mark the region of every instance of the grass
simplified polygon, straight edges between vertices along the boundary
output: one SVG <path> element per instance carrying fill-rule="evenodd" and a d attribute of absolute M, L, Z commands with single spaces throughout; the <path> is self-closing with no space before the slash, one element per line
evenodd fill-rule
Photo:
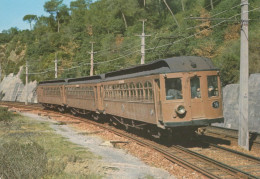
<path fill-rule="evenodd" d="M 99 157 L 86 150 L 86 149 L 69 142 L 61 136 L 56 134 L 55 133 L 48 123 L 37 121 L 23 116 L 15 115 L 0 107 L 0 174 L 0 178 L 59 178 L 102 178 L 102 173 L 100 174 L 102 168 L 97 161 Z"/>

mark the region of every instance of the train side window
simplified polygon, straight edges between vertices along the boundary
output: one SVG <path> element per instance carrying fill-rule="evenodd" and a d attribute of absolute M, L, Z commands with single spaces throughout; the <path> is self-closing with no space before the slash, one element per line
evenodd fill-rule
<path fill-rule="evenodd" d="M 138 82 L 136 86 L 137 88 L 137 93 L 138 95 L 137 94 L 138 99 L 143 99 L 143 87 L 142 83 Z"/>
<path fill-rule="evenodd" d="M 124 99 L 128 98 L 128 84 L 123 84 L 123 98 L 126 98 Z"/>
<path fill-rule="evenodd" d="M 113 86 L 111 85 L 108 86 L 109 90 L 109 98 L 112 99 L 113 97 Z"/>
<path fill-rule="evenodd" d="M 219 96 L 218 83 L 218 77 L 214 75 L 215 76 L 209 76 L 207 77 L 208 87 L 208 97 Z"/>
<path fill-rule="evenodd" d="M 135 87 L 134 83 L 131 83 L 130 86 L 130 91 L 131 99 L 135 99 L 136 98 L 136 94 Z"/>
<path fill-rule="evenodd" d="M 183 98 L 182 95 L 182 86 L 181 79 L 179 78 L 170 78 L 165 80 L 166 88 L 166 100 L 182 99 Z"/>
<path fill-rule="evenodd" d="M 144 85 L 145 93 L 145 98 L 146 100 L 150 100 L 153 99 L 152 86 L 151 82 L 147 81 L 146 81 Z"/>
<path fill-rule="evenodd" d="M 201 98 L 200 82 L 200 78 L 197 76 L 193 77 L 190 79 L 191 94 L 191 98 Z"/>

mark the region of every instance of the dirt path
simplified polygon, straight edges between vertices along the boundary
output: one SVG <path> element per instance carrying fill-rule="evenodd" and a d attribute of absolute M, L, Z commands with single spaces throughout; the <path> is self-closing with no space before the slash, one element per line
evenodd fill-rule
<path fill-rule="evenodd" d="M 49 122 L 51 127 L 53 128 L 56 133 L 61 135 L 71 142 L 81 146 L 88 149 L 88 150 L 101 157 L 101 162 L 106 172 L 105 178 L 120 178 L 124 179 L 133 178 L 164 178 L 162 179 L 169 178 L 176 178 L 171 176 L 167 171 L 146 165 L 146 164 L 137 158 L 131 155 L 126 153 L 124 150 L 115 148 L 108 142 L 104 141 L 99 137 L 94 135 L 85 135 L 77 131 L 73 128 L 67 125 L 57 125 L 57 121 L 53 120 L 33 114 L 27 113 L 22 113 L 24 116 L 32 118 L 36 120 L 45 122 Z"/>

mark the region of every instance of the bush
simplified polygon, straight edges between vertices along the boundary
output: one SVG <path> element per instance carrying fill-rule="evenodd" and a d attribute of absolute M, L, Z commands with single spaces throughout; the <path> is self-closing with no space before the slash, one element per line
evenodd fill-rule
<path fill-rule="evenodd" d="M 8 123 L 13 120 L 13 117 L 16 116 L 12 113 L 8 111 L 8 108 L 0 107 L 0 122 Z"/>
<path fill-rule="evenodd" d="M 46 173 L 47 163 L 48 162 L 46 153 L 42 147 L 36 143 L 34 142 L 25 144 L 21 144 L 17 142 L 9 142 L 11 143 L 6 143 L 1 146 L 0 147 L 0 178 L 4 179 L 7 178 L 41 178 Z"/>

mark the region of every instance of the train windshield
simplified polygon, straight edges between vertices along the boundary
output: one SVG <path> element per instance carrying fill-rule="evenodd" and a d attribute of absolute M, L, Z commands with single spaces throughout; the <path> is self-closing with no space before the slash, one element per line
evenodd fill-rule
<path fill-rule="evenodd" d="M 192 77 L 190 80 L 191 92 L 191 98 L 201 98 L 200 83 L 200 78 L 198 76 L 194 76 L 196 77 Z"/>
<path fill-rule="evenodd" d="M 209 76 L 207 77 L 208 87 L 208 97 L 210 97 L 219 96 L 218 83 L 218 78 L 215 74 L 214 76 Z"/>
<path fill-rule="evenodd" d="M 166 100 L 182 99 L 183 98 L 182 93 L 182 86 L 181 79 L 179 78 L 169 78 L 171 79 L 166 79 Z"/>

